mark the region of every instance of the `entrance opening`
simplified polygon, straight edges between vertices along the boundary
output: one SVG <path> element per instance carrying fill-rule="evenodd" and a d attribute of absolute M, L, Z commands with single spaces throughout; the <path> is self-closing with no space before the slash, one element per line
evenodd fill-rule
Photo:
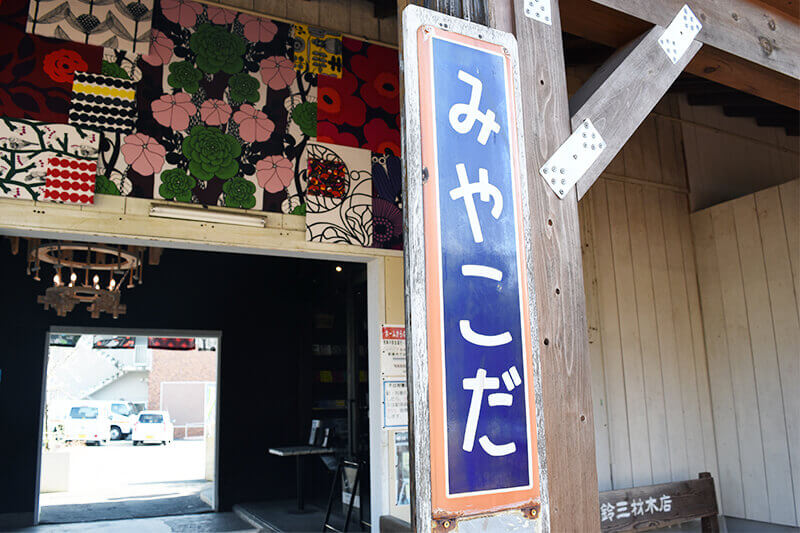
<path fill-rule="evenodd" d="M 71 330 L 49 333 L 42 443 L 39 519 L 41 523 L 63 523 L 172 515 L 211 511 L 214 507 L 217 377 L 219 338 L 215 335 L 202 337 L 154 334 L 113 334 Z"/>
<path fill-rule="evenodd" d="M 26 465 L 18 481 L 20 506 L 29 505 L 46 522 L 145 516 L 133 508 L 151 504 L 152 515 L 166 512 L 155 504 L 168 493 L 179 514 L 208 511 L 251 513 L 260 521 L 282 531 L 321 530 L 331 494 L 331 523 L 343 522 L 355 478 L 346 462 L 359 464 L 359 479 L 349 529 L 356 530 L 370 522 L 370 433 L 381 420 L 381 412 L 369 413 L 369 386 L 366 264 L 166 248 L 159 254 L 140 246 L 120 245 L 145 264 L 132 285 L 125 279 L 120 301 L 110 301 L 96 319 L 86 301 L 70 309 L 46 291 L 56 285 L 54 266 L 43 261 L 26 270 L 30 253 L 51 241 L 20 238 L 0 263 L 0 274 L 8 282 L 1 307 L 0 334 L 14 341 L 2 359 L 3 392 L 16 398 L 20 424 L 15 446 L 2 448 Z M 54 518 L 48 511 L 58 508 L 49 473 L 56 473 L 49 455 L 59 454 L 101 457 L 122 451 L 150 456 L 181 449 L 183 445 L 212 446 L 201 437 L 215 436 L 214 488 L 203 507 L 188 504 L 179 490 L 157 492 L 156 485 L 177 478 L 134 479 L 138 493 L 108 494 L 110 514 L 81 500 L 85 517 Z M 133 439 L 113 440 L 117 433 L 109 423 L 108 434 L 87 432 L 96 407 L 98 412 L 143 414 L 141 410 L 170 411 L 160 424 L 173 424 L 173 443 L 133 446 Z M 156 379 L 157 352 L 173 358 L 208 352 L 218 362 L 215 376 L 196 375 L 197 363 L 176 362 L 185 372 Z M 70 380 L 94 375 L 95 386 L 82 388 L 70 399 L 57 394 Z M 65 422 L 57 423 L 76 407 L 75 419 L 87 424 L 87 431 L 67 440 Z M 107 488 L 114 468 L 140 473 L 143 469 L 123 459 L 97 473 Z M 153 345 L 155 339 L 194 339 L 194 350 L 176 350 Z M 202 399 L 203 420 L 186 415 L 188 397 Z M 148 381 L 147 392 L 138 395 L 119 392 L 140 379 Z M 269 450 L 297 447 L 315 448 L 298 460 L 298 455 L 276 454 Z M 192 463 L 197 473 L 184 477 L 206 482 L 207 453 L 203 463 Z M 210 399 L 217 398 L 216 428 L 210 429 L 206 417 Z M 80 348 L 98 363 L 78 363 L 79 356 L 67 354 L 71 348 Z M 62 261 L 59 281 L 68 287 L 72 272 Z M 126 376 L 110 379 L 120 368 L 109 357 L 128 370 Z M 110 285 L 109 272 L 101 273 L 101 289 Z M 56 241 L 53 258 L 69 247 Z M 150 363 L 147 377 L 132 368 Z M 80 466 L 82 458 L 70 462 L 70 475 Z M 56 405 L 76 399 L 82 405 Z M 88 277 L 78 271 L 76 285 Z M 100 367 L 112 372 L 98 377 Z M 103 245 L 117 250 L 117 243 Z"/>

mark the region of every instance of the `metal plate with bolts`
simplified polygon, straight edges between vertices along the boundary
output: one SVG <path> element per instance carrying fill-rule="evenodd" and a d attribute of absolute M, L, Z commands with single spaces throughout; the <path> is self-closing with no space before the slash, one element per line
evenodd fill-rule
<path fill-rule="evenodd" d="M 526 0 L 525 5 L 525 14 L 527 17 L 552 26 L 551 15 L 551 5 L 550 0 Z"/>
<path fill-rule="evenodd" d="M 599 133 L 588 118 L 586 119 L 555 152 L 539 170 L 541 175 L 559 198 L 563 199 L 576 182 L 580 179 L 604 150 L 606 144 Z"/>
<path fill-rule="evenodd" d="M 674 65 L 679 60 L 689 47 L 692 42 L 701 29 L 702 25 L 697 18 L 688 5 L 684 5 L 681 10 L 666 29 L 659 40 L 660 45 Z"/>

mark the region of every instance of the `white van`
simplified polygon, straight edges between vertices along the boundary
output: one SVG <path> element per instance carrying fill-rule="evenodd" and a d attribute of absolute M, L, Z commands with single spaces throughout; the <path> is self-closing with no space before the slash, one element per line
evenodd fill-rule
<path fill-rule="evenodd" d="M 131 434 L 133 429 L 133 425 L 136 421 L 138 409 L 130 402 L 122 401 L 111 401 L 109 406 L 110 414 L 110 428 L 111 440 L 120 440 L 128 438 Z"/>
<path fill-rule="evenodd" d="M 64 426 L 65 442 L 78 441 L 83 441 L 88 444 L 93 443 L 97 445 L 107 444 L 111 437 L 109 422 L 110 412 L 106 406 L 100 405 L 76 404 L 68 411 Z"/>
<path fill-rule="evenodd" d="M 105 412 L 109 427 L 110 440 L 122 440 L 128 438 L 131 434 L 138 410 L 134 404 L 123 400 L 117 401 L 95 400 L 82 400 L 80 401 L 69 401 L 65 406 L 63 402 L 53 402 L 52 415 L 48 409 L 49 419 L 48 423 L 55 432 L 59 424 L 63 425 L 66 431 L 66 422 L 73 407 L 95 407 Z M 63 421 L 59 419 L 58 413 L 63 413 Z"/>

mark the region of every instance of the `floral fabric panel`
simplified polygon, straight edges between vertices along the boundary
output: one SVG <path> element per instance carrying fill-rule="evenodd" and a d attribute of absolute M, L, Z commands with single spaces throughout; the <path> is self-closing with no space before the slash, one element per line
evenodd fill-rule
<path fill-rule="evenodd" d="M 150 182 L 153 197 L 185 202 L 281 212 L 290 208 L 287 189 L 299 172 L 299 161 L 308 140 L 316 131 L 316 75 L 296 73 L 291 57 L 290 25 L 226 9 L 185 0 L 162 0 L 154 15 L 150 52 L 141 58 L 142 81 L 137 88 L 139 115 L 135 133 L 122 138 L 121 153 L 129 168 L 126 174 L 136 192 Z"/>
<path fill-rule="evenodd" d="M 387 150 L 400 157 L 399 76 L 398 50 L 343 37 L 343 73 L 340 79 L 320 75 L 318 82 L 318 141 L 345 146 L 366 148 L 376 153 L 384 154 Z"/>
<path fill-rule="evenodd" d="M 114 77 L 79 72 L 74 75 L 73 91 L 70 110 L 69 123 L 73 125 L 91 128 L 108 132 L 129 132 L 133 130 L 137 114 L 134 83 L 130 81 Z"/>
<path fill-rule="evenodd" d="M 300 24 L 295 24 L 292 31 L 294 64 L 295 70 L 302 73 L 307 72 L 340 78 L 342 74 L 342 39 L 341 34 L 317 27 Z"/>
<path fill-rule="evenodd" d="M 390 153 L 380 154 L 372 153 L 372 182 L 373 196 L 372 200 L 373 216 L 373 248 L 403 249 L 402 179 L 400 158 Z"/>
<path fill-rule="evenodd" d="M 102 48 L 89 45 L 62 41 L 26 34 L 25 27 L 29 3 L 25 0 L 4 0 L 0 5 L 0 109 L 0 116 L 12 118 L 25 118 L 56 123 L 67 123 L 74 72 L 79 71 L 100 73 Z"/>
<path fill-rule="evenodd" d="M 96 131 L 60 124 L 47 124 L 29 120 L 0 118 L 0 196 L 25 199 L 43 200 L 43 192 L 49 179 L 66 179 L 70 186 L 70 191 L 67 200 L 71 200 L 72 194 L 81 195 L 90 191 L 81 190 L 80 184 L 87 181 L 74 177 L 73 171 L 78 170 L 82 174 L 89 172 L 88 167 L 80 170 L 80 163 L 94 164 L 97 160 L 100 134 Z M 64 159 L 77 162 L 77 169 L 69 168 L 69 174 L 62 176 L 62 166 L 55 163 Z M 75 181 L 79 183 L 77 190 L 72 186 Z"/>
<path fill-rule="evenodd" d="M 95 180 L 97 168 L 96 162 L 83 160 L 70 157 L 53 157 L 48 160 L 46 181 L 41 200 L 48 200 L 56 202 L 83 205 L 94 203 Z"/>
<path fill-rule="evenodd" d="M 283 102 L 289 118 L 284 136 L 284 152 L 287 157 L 275 159 L 267 158 L 266 162 L 258 164 L 259 181 L 265 189 L 265 199 L 264 210 L 281 212 L 289 214 L 305 215 L 305 197 L 307 186 L 307 162 L 306 153 L 308 144 L 316 141 L 317 111 L 317 87 L 305 81 L 305 79 L 317 80 L 312 74 L 305 74 L 299 83 L 292 84 L 292 94 Z M 271 201 L 280 199 L 280 205 L 271 206 Z"/>
<path fill-rule="evenodd" d="M 368 150 L 331 145 L 317 142 L 309 144 L 307 155 L 308 188 L 306 198 L 306 240 L 316 242 L 341 243 L 368 247 L 372 245 L 373 233 L 371 154 Z"/>
<path fill-rule="evenodd" d="M 133 52 L 146 52 L 149 42 L 154 0 L 30 0 L 27 28 L 28 33 L 70 41 L 98 45 Z"/>
<path fill-rule="evenodd" d="M 104 48 L 101 69 L 101 73 L 106 76 L 138 82 L 142 79 L 142 74 L 138 62 L 142 54 L 111 48 Z"/>

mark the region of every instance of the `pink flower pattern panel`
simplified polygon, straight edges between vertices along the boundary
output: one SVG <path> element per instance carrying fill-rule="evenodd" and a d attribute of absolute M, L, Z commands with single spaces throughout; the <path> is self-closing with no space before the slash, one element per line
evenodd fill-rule
<path fill-rule="evenodd" d="M 142 175 L 147 176 L 160 172 L 164 164 L 166 152 L 165 148 L 153 138 L 141 133 L 129 135 L 125 137 L 122 145 L 121 152 L 126 162 L 138 173 Z"/>
<path fill-rule="evenodd" d="M 168 63 L 172 58 L 174 47 L 174 43 L 162 32 L 154 28 L 151 33 L 151 39 L 149 53 L 143 56 L 142 59 L 152 66 L 159 66 Z"/>
<path fill-rule="evenodd" d="M 191 96 L 186 93 L 180 92 L 175 94 L 162 96 L 159 100 L 154 101 L 151 105 L 154 119 L 160 124 L 174 130 L 186 130 L 189 126 L 191 117 L 195 114 L 197 109 L 191 100 Z"/>
<path fill-rule="evenodd" d="M 278 90 L 286 88 L 295 80 L 296 74 L 292 62 L 286 57 L 273 56 L 262 60 L 260 64 L 261 68 L 261 77 L 264 83 L 274 90 Z"/>
<path fill-rule="evenodd" d="M 234 113 L 233 119 L 239 126 L 239 134 L 242 139 L 247 142 L 263 142 L 268 140 L 274 130 L 274 123 L 268 118 L 266 114 L 258 110 L 251 105 L 247 104 L 241 106 L 239 110 Z"/>
<path fill-rule="evenodd" d="M 211 99 L 203 102 L 200 108 L 200 116 L 202 121 L 211 126 L 218 126 L 226 123 L 231 115 L 232 109 L 230 105 L 219 99 Z"/>
<path fill-rule="evenodd" d="M 282 156 L 271 156 L 259 161 L 256 165 L 258 182 L 267 192 L 274 193 L 279 192 L 288 186 L 294 177 L 294 173 L 293 162 Z"/>

